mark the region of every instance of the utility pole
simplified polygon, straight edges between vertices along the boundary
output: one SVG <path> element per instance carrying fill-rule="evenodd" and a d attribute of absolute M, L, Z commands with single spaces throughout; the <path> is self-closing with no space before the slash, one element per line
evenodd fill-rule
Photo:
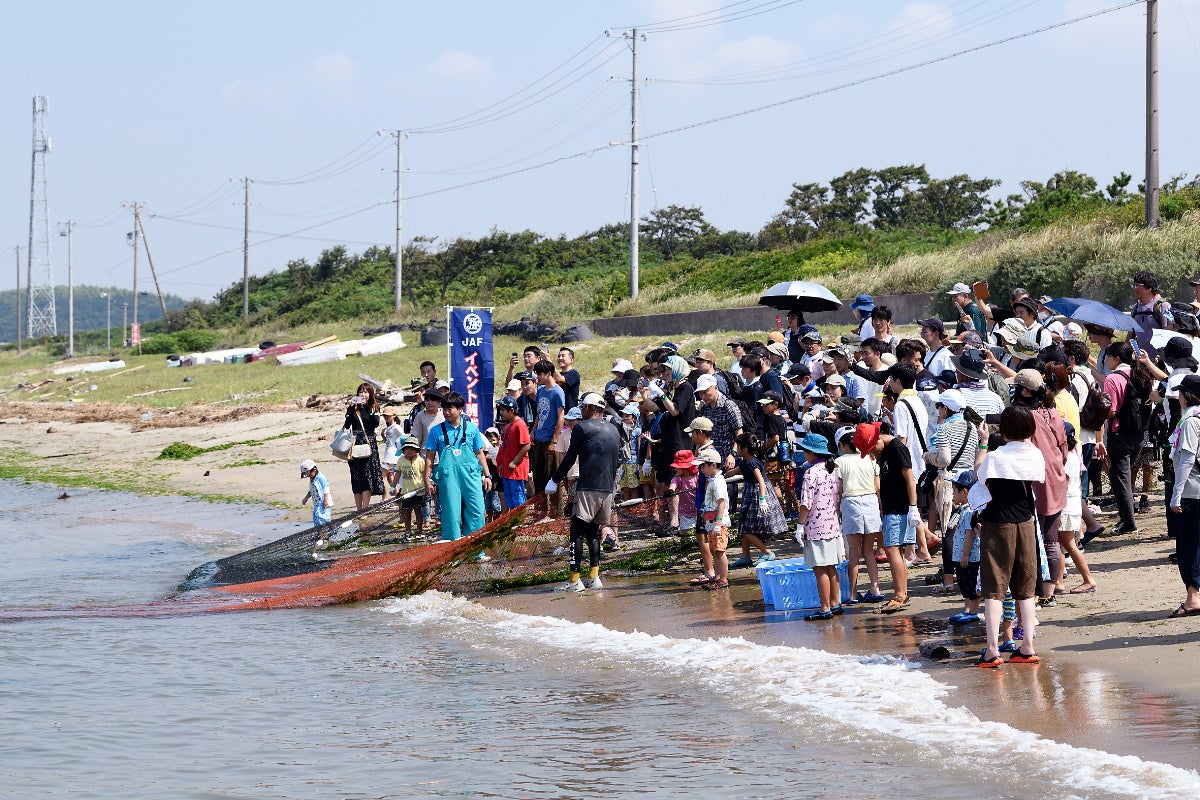
<path fill-rule="evenodd" d="M 630 298 L 637 299 L 639 284 L 639 220 L 638 201 L 639 151 L 637 114 L 639 98 L 639 84 L 637 55 L 638 35 L 637 29 L 633 28 L 630 35 L 632 58 L 631 81 L 631 134 L 630 138 L 631 158 L 631 172 L 630 193 L 631 197 L 630 230 Z"/>
<path fill-rule="evenodd" d="M 16 258 L 16 309 L 17 331 L 17 354 L 20 355 L 22 348 L 22 317 L 21 294 L 20 276 L 21 270 L 20 247 L 18 244 L 15 248 Z"/>
<path fill-rule="evenodd" d="M 106 298 L 107 302 L 106 323 L 106 331 L 107 351 L 111 354 L 111 298 L 112 300 L 111 292 L 101 292 L 101 297 Z"/>
<path fill-rule="evenodd" d="M 1160 225 L 1159 208 L 1160 195 L 1159 172 L 1158 62 L 1158 0 L 1147 0 L 1146 85 L 1146 174 L 1145 178 L 1146 196 L 1146 208 L 1145 223 L 1148 228 L 1156 228 Z"/>
<path fill-rule="evenodd" d="M 134 218 L 134 227 L 132 232 L 126 236 L 133 248 L 133 270 L 132 303 L 133 312 L 132 321 L 135 326 L 138 322 L 138 266 L 138 233 L 140 229 L 140 204 L 136 202 L 122 202 L 123 206 L 132 208 Z M 128 336 L 123 341 L 128 342 Z"/>
<path fill-rule="evenodd" d="M 69 334 L 67 356 L 73 358 L 75 354 L 74 339 L 75 331 L 73 287 L 73 221 L 69 220 L 61 224 L 60 235 L 66 237 L 68 248 L 68 328 Z"/>
<path fill-rule="evenodd" d="M 403 196 L 402 191 L 402 145 L 405 134 L 401 129 L 389 131 L 378 131 L 379 135 L 387 134 L 395 138 L 396 142 L 396 222 L 394 284 L 394 312 L 398 314 L 401 310 L 402 300 L 402 211 Z"/>
<path fill-rule="evenodd" d="M 152 275 L 160 305 L 163 321 L 166 322 L 167 310 L 165 304 L 165 300 L 159 283 L 146 236 L 144 225 L 139 218 L 137 219 L 138 229 L 140 233 Z"/>
<path fill-rule="evenodd" d="M 244 193 L 244 221 L 243 256 L 243 324 L 248 325 L 249 309 L 249 243 L 248 239 L 249 231 L 249 186 L 252 181 L 248 176 L 239 179 L 231 177 L 230 181 L 239 181 L 243 183 Z"/>
<path fill-rule="evenodd" d="M 123 346 L 128 346 L 129 337 L 127 332 L 128 328 L 128 314 L 129 304 L 122 302 L 123 310 L 123 340 L 122 342 Z"/>

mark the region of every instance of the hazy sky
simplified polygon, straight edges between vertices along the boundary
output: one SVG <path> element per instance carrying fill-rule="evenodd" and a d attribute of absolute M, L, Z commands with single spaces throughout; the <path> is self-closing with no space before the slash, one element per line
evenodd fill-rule
<path fill-rule="evenodd" d="M 1118 0 L 744 0 L 493 2 L 203 2 L 0 2 L 5 42 L 0 51 L 0 289 L 14 284 L 13 244 L 25 249 L 28 235 L 32 96 L 48 97 L 50 219 L 77 221 L 74 243 L 76 283 L 131 285 L 130 215 L 121 201 L 144 202 L 146 230 L 164 290 L 207 299 L 242 276 L 241 176 L 251 177 L 251 272 L 263 273 L 342 241 L 354 250 L 395 241 L 395 149 L 379 129 L 413 130 L 404 143 L 404 236 L 478 236 L 493 228 L 573 235 L 628 217 L 629 154 L 628 141 L 630 52 L 620 32 L 636 23 L 649 32 L 638 48 L 642 86 L 641 210 L 672 204 L 699 205 L 717 227 L 756 231 L 781 207 L 793 182 L 824 181 L 851 168 L 924 162 L 936 177 L 960 173 L 1003 180 L 998 195 L 1018 191 L 1020 179 L 1043 180 L 1065 167 L 1089 172 L 1105 183 L 1122 169 L 1142 178 L 1144 159 L 1144 4 L 888 77 L 666 135 L 654 134 L 810 94 L 1123 4 Z M 1197 173 L 1200 138 L 1200 0 L 1161 0 L 1161 174 Z M 66 283 L 66 240 L 54 235 L 55 280 Z M 589 154 L 472 186 L 462 185 L 591 150 Z M 139 289 L 153 289 L 143 258 Z"/>

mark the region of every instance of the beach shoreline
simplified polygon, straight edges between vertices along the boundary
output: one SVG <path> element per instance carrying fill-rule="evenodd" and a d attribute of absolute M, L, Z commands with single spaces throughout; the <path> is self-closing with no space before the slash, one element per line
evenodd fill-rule
<path fill-rule="evenodd" d="M 329 439 L 342 420 L 340 412 L 303 410 L 294 405 L 238 407 L 187 406 L 177 409 L 0 402 L 0 446 L 7 452 L 5 477 L 43 481 L 69 487 L 83 485 L 161 495 L 186 495 L 217 501 L 260 503 L 279 509 L 276 522 L 304 522 L 310 509 L 299 504 L 308 486 L 297 473 L 300 460 L 313 457 L 332 483 L 336 515 L 352 508 L 347 467 L 328 454 Z M 1056 606 L 1039 610 L 1038 650 L 1044 659 L 1070 662 L 1076 669 L 1101 669 L 1149 692 L 1170 694 L 1200 705 L 1200 676 L 1193 667 L 1200 648 L 1200 617 L 1168 618 L 1184 594 L 1176 567 L 1165 559 L 1174 544 L 1166 539 L 1163 502 L 1151 496 L 1150 512 L 1138 515 L 1139 533 L 1093 541 L 1086 554 L 1100 589 L 1093 594 L 1059 596 Z M 645 584 L 635 592 L 617 588 L 587 604 L 570 602 L 542 587 L 483 598 L 484 603 L 527 613 L 557 616 L 658 633 L 660 618 L 636 611 L 650 593 L 661 592 L 680 598 L 690 623 L 672 633 L 690 636 L 763 636 L 765 618 L 773 614 L 763 606 L 753 570 L 734 571 L 728 598 L 733 611 L 704 625 L 704 614 L 721 592 L 697 592 L 686 587 L 691 568 L 681 566 L 662 574 L 619 581 Z M 813 639 L 813 626 L 795 613 L 772 621 L 804 629 L 809 646 L 864 655 L 865 644 L 881 653 L 875 642 L 846 634 L 845 630 L 900 625 L 902 637 L 892 652 L 915 657 L 919 639 L 945 636 L 945 618 L 961 609 L 961 599 L 936 597 L 921 579 L 933 566 L 916 570 L 910 582 L 911 608 L 891 617 L 864 606 L 822 629 L 830 633 Z M 187 461 L 158 459 L 162 450 L 177 441 L 208 450 Z M 797 555 L 799 548 L 790 540 L 777 543 L 782 557 Z M 982 626 L 967 626 L 965 642 L 973 643 L 982 637 Z M 881 568 L 881 585 L 890 589 L 888 572 Z M 1079 584 L 1073 569 L 1067 577 L 1067 587 Z"/>

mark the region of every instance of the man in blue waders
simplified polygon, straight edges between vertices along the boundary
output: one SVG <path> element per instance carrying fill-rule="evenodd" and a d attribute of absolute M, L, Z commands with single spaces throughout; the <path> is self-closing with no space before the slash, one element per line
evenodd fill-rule
<path fill-rule="evenodd" d="M 622 447 L 620 435 L 613 423 L 605 419 L 606 402 L 598 393 L 589 393 L 580 402 L 583 419 L 573 427 L 569 447 L 546 489 L 547 495 L 552 494 L 560 481 L 564 480 L 573 465 L 579 461 L 579 475 L 576 485 L 570 531 L 569 581 L 560 590 L 580 593 L 586 589 L 599 590 L 604 588 L 599 576 L 600 527 L 609 524 Z M 589 567 L 589 582 L 586 588 L 581 579 L 584 543 L 588 549 Z"/>
<path fill-rule="evenodd" d="M 445 420 L 430 429 L 425 445 L 425 462 L 424 483 L 428 496 L 438 495 L 441 508 L 441 538 L 445 541 L 453 541 L 478 530 L 485 525 L 484 493 L 491 489 L 486 456 L 487 443 L 476 425 L 463 415 L 464 398 L 456 392 L 450 392 L 443 397 L 441 407 Z M 487 554 L 479 553 L 478 560 L 488 560 Z M 436 468 L 432 466 L 434 454 L 438 455 Z"/>

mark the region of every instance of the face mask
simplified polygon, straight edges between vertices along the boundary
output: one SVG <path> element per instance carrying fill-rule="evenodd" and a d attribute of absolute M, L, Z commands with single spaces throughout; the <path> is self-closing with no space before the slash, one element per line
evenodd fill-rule
<path fill-rule="evenodd" d="M 1038 312 L 1038 319 L 1043 323 L 1050 319 L 1052 315 L 1049 311 Z"/>

